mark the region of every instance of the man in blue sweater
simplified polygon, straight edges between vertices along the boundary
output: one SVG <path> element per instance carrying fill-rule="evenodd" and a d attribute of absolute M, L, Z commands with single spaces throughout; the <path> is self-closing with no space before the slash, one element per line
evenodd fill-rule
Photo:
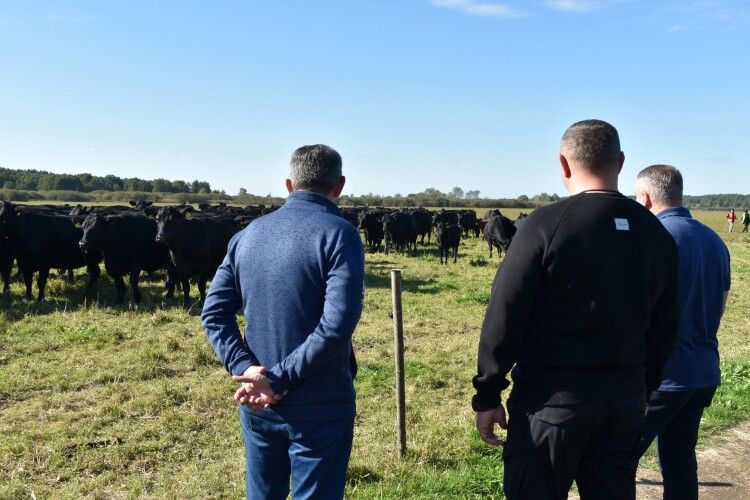
<path fill-rule="evenodd" d="M 340 154 L 326 145 L 303 146 L 294 152 L 286 185 L 290 197 L 282 208 L 251 223 L 231 240 L 225 260 L 216 273 L 203 308 L 202 323 L 213 349 L 235 381 L 243 383 L 237 392 L 246 453 L 248 498 L 284 499 L 288 496 L 290 479 L 294 499 L 342 499 L 352 444 L 355 409 L 354 377 L 356 368 L 352 347 L 352 335 L 361 315 L 364 287 L 364 250 L 356 227 L 341 217 L 334 201 L 340 196 L 345 182 Z M 248 323 L 242 339 L 235 316 L 241 308 Z"/>
<path fill-rule="evenodd" d="M 677 243 L 679 258 L 680 331 L 676 348 L 664 367 L 660 387 L 651 394 L 646 420 L 636 452 L 636 460 L 640 458 L 656 437 L 660 466 L 664 481 L 664 498 L 686 500 L 699 498 L 695 449 L 700 421 L 705 407 L 709 406 L 720 380 L 720 372 L 717 333 L 725 307 L 730 287 L 730 257 L 727 247 L 715 232 L 691 217 L 689 210 L 682 207 L 683 191 L 683 178 L 676 168 L 666 165 L 654 165 L 643 170 L 638 176 L 636 195 L 638 201 L 656 215 Z"/>

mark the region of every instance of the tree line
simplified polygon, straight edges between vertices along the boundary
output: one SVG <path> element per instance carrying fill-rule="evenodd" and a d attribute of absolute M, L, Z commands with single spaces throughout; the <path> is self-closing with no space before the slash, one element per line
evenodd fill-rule
<path fill-rule="evenodd" d="M 131 178 L 121 178 L 115 175 L 97 176 L 88 173 L 74 174 L 57 174 L 45 171 L 29 170 L 17 170 L 0 167 L 0 188 L 5 189 L 32 191 L 68 191 L 82 193 L 97 191 L 159 193 L 212 193 L 210 183 L 203 181 L 195 180 L 191 182 L 180 180 L 171 181 L 166 179 L 160 179 L 146 180 L 135 177 Z"/>

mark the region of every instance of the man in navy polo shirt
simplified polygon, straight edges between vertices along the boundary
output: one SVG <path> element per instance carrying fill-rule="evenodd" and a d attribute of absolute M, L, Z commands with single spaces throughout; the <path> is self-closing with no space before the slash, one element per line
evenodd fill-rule
<path fill-rule="evenodd" d="M 355 405 L 353 378 L 356 368 L 352 348 L 352 336 L 362 311 L 364 284 L 364 250 L 357 229 L 342 217 L 334 201 L 340 196 L 345 182 L 340 154 L 326 145 L 303 146 L 294 152 L 286 185 L 290 194 L 283 208 L 253 221 L 230 241 L 226 258 L 217 271 L 203 308 L 202 323 L 213 349 L 235 381 L 243 383 L 234 396 L 239 403 L 246 458 L 247 497 L 254 499 L 286 499 L 291 485 L 293 499 L 342 499 L 353 436 Z M 242 338 L 236 319 L 237 311 L 242 310 L 248 323 Z"/>
<path fill-rule="evenodd" d="M 656 215 L 676 241 L 679 255 L 680 317 L 680 330 L 676 349 L 664 367 L 661 386 L 651 394 L 646 420 L 636 452 L 636 460 L 640 458 L 656 437 L 659 459 L 664 482 L 664 499 L 698 499 L 697 465 L 695 451 L 700 422 L 704 409 L 709 406 L 720 380 L 719 356 L 717 334 L 730 287 L 730 257 L 726 245 L 714 231 L 691 217 L 689 210 L 682 207 L 683 181 L 681 174 L 676 168 L 666 165 L 653 165 L 640 172 L 637 180 L 636 197 L 638 201 Z"/>

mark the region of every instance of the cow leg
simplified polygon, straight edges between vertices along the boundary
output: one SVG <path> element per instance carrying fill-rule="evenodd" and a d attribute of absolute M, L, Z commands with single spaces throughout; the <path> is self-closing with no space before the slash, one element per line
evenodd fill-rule
<path fill-rule="evenodd" d="M 190 305 L 189 294 L 190 290 L 190 286 L 189 277 L 185 278 L 180 278 L 180 282 L 183 293 L 183 306 L 187 309 Z"/>
<path fill-rule="evenodd" d="M 458 247 L 454 247 L 454 264 L 457 263 L 457 259 Z"/>
<path fill-rule="evenodd" d="M 115 286 L 116 292 L 115 304 L 122 304 L 124 301 L 124 296 L 126 292 L 126 288 L 123 276 L 119 275 L 114 277 L 113 278 Z"/>
<path fill-rule="evenodd" d="M 136 304 L 140 304 L 141 300 L 141 293 L 139 289 L 139 282 L 140 270 L 131 270 L 129 278 L 131 288 L 133 296 L 133 300 Z"/>
<path fill-rule="evenodd" d="M 33 271 L 29 270 L 24 270 L 23 275 L 25 287 L 25 300 L 30 302 L 32 299 L 32 289 L 33 275 Z"/>
<path fill-rule="evenodd" d="M 207 280 L 206 278 L 201 276 L 198 280 L 197 284 L 200 296 L 201 303 L 205 303 L 206 293 L 206 284 Z"/>
<path fill-rule="evenodd" d="M 101 272 L 100 268 L 98 263 L 89 263 L 87 266 L 88 279 L 87 288 L 87 292 L 92 290 L 96 285 L 100 276 Z"/>
<path fill-rule="evenodd" d="M 492 259 L 492 255 L 493 247 L 491 242 L 488 242 L 489 252 L 489 259 Z"/>
<path fill-rule="evenodd" d="M 45 289 L 47 281 L 49 274 L 49 268 L 39 269 L 37 280 L 38 292 L 37 301 L 40 302 L 44 300 L 45 296 Z"/>
<path fill-rule="evenodd" d="M 67 275 L 68 281 L 69 283 L 73 283 L 75 280 L 73 268 L 68 268 L 67 271 Z"/>
<path fill-rule="evenodd" d="M 1 275 L 2 273 L 3 289 L 3 293 L 5 294 L 9 293 L 10 287 L 10 276 L 11 272 L 10 269 L 2 269 Z"/>
<path fill-rule="evenodd" d="M 166 297 L 169 298 L 174 297 L 175 283 L 174 268 L 168 267 L 165 274 L 165 283 Z"/>

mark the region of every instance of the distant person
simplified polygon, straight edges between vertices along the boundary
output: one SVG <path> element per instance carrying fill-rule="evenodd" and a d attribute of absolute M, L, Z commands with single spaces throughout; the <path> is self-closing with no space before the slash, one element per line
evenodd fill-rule
<path fill-rule="evenodd" d="M 748 232 L 748 226 L 750 226 L 750 212 L 746 209 L 742 217 L 741 222 L 743 225 L 743 231 L 741 232 L 745 233 Z"/>
<path fill-rule="evenodd" d="M 504 446 L 504 491 L 508 499 L 564 499 L 575 480 L 582 499 L 635 499 L 635 468 L 632 457 L 645 417 L 648 391 L 660 385 L 662 366 L 674 349 L 678 322 L 677 251 L 674 240 L 650 212 L 618 191 L 618 177 L 624 161 L 616 128 L 600 120 L 587 120 L 573 124 L 562 137 L 560 155 L 562 179 L 571 197 L 535 210 L 520 227 L 495 278 L 482 329 L 478 355 L 478 373 L 472 382 L 476 390 L 472 403 L 480 436 L 487 444 Z M 510 385 L 506 376 L 511 369 L 514 387 L 507 401 L 508 420 L 499 393 Z M 494 435 L 494 424 L 507 429 L 507 441 L 502 442 Z"/>
<path fill-rule="evenodd" d="M 293 499 L 341 499 L 344 495 L 347 468 L 352 445 L 355 410 L 355 392 L 353 383 L 356 367 L 352 347 L 352 335 L 362 311 L 364 278 L 364 251 L 357 229 L 342 217 L 334 202 L 341 194 L 345 181 L 340 154 L 326 145 L 303 146 L 293 153 L 286 186 L 290 194 L 283 208 L 256 220 L 231 240 L 226 258 L 213 279 L 203 310 L 202 322 L 214 350 L 235 381 L 243 383 L 234 396 L 239 403 L 247 467 L 247 497 L 254 499 L 287 499 L 290 483 Z M 248 322 L 242 337 L 234 317 L 240 309 Z"/>
<path fill-rule="evenodd" d="M 727 215 L 728 226 L 728 230 L 730 233 L 733 232 L 735 222 L 737 218 L 736 214 L 734 209 L 730 209 L 730 210 Z"/>
<path fill-rule="evenodd" d="M 683 178 L 676 168 L 666 165 L 654 165 L 643 170 L 637 177 L 636 199 L 657 216 L 676 241 L 679 253 L 680 313 L 680 328 L 676 350 L 664 367 L 660 387 L 651 394 L 646 421 L 636 453 L 637 460 L 647 450 L 653 440 L 657 438 L 659 461 L 663 477 L 665 499 L 685 500 L 698 499 L 698 485 L 695 449 L 700 421 L 705 407 L 709 406 L 720 380 L 719 356 L 717 334 L 730 287 L 730 257 L 727 247 L 715 232 L 692 217 L 688 209 L 682 207 L 683 193 Z"/>

